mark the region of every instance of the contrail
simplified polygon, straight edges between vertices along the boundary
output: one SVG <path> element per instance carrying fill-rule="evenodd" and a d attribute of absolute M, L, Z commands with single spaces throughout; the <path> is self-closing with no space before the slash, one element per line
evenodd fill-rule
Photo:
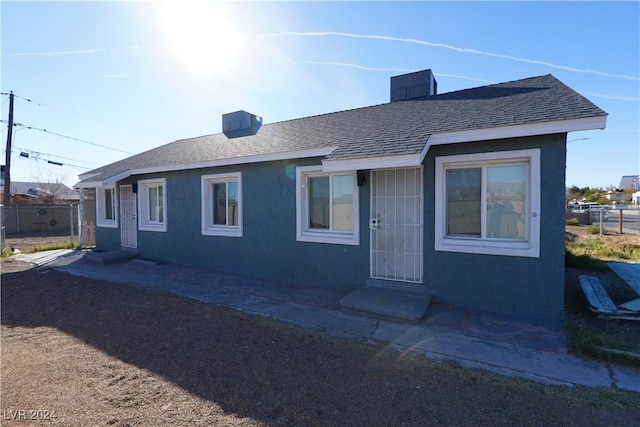
<path fill-rule="evenodd" d="M 380 71 L 384 72 L 388 71 L 395 72 L 405 72 L 407 73 L 419 71 L 418 69 L 408 69 L 388 67 L 370 67 L 357 64 L 340 62 L 318 61 L 291 61 L 296 63 L 307 64 L 324 65 L 341 66 L 359 69 L 367 71 Z M 435 76 L 463 79 L 473 81 L 492 84 L 497 82 L 494 81 L 478 78 L 446 73 L 434 73 Z"/>
<path fill-rule="evenodd" d="M 632 80 L 640 80 L 640 77 L 621 74 L 609 73 L 591 69 L 584 69 L 555 64 L 549 62 L 503 54 L 488 52 L 475 49 L 454 46 L 441 43 L 437 43 L 411 38 L 403 38 L 381 35 L 375 35 L 357 34 L 338 32 L 298 32 L 286 31 L 285 32 L 262 34 L 263 37 L 272 37 L 291 36 L 314 37 L 332 36 L 365 39 L 393 41 L 442 48 L 464 53 L 469 53 L 527 63 L 546 66 L 552 68 L 575 72 L 593 74 L 608 77 Z"/>
<path fill-rule="evenodd" d="M 21 52 L 9 54 L 9 56 L 44 56 L 51 57 L 65 55 L 80 55 L 93 54 L 106 51 L 106 49 L 86 49 L 84 50 L 58 51 L 46 52 Z"/>
<path fill-rule="evenodd" d="M 617 100 L 632 101 L 640 101 L 640 98 L 636 97 L 621 96 L 613 95 L 608 95 L 589 92 L 582 92 L 582 94 L 591 96 L 600 97 L 604 98 Z"/>
<path fill-rule="evenodd" d="M 339 62 L 312 61 L 292 61 L 292 62 L 305 64 L 326 65 L 334 65 L 347 67 L 359 69 L 369 71 L 381 71 L 404 72 L 412 72 L 418 70 L 410 69 L 393 68 L 379 67 L 370 67 L 356 64 Z"/>

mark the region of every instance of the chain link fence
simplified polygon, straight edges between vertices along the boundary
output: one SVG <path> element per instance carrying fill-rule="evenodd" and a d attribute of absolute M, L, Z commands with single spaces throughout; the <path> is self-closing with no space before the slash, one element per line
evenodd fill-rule
<path fill-rule="evenodd" d="M 567 211 L 566 215 L 566 219 L 575 218 L 579 224 L 588 225 L 601 224 L 601 228 L 604 232 L 608 231 L 623 234 L 629 234 L 640 235 L 640 206 L 627 206 L 621 209 L 615 209 L 611 208 L 603 209 L 595 209 L 573 210 Z"/>
<path fill-rule="evenodd" d="M 83 246 L 95 246 L 95 201 L 93 197 L 87 197 L 83 206 L 76 204 L 12 204 L 0 205 L 0 222 L 1 226 L 0 247 L 4 248 L 6 239 L 19 238 L 27 236 L 32 237 L 67 236 L 73 241 L 78 242 Z"/>

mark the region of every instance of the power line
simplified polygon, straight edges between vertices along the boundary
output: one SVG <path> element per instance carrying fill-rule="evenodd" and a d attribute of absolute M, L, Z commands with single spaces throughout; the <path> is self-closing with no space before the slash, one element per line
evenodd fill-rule
<path fill-rule="evenodd" d="M 48 153 L 40 152 L 13 145 L 13 148 L 17 149 L 20 153 L 20 157 L 27 157 L 21 154 L 25 153 L 31 156 L 36 157 L 42 155 L 56 158 L 76 162 L 78 162 L 100 166 L 100 164 L 83 160 L 75 159 L 57 155 L 55 155 Z M 13 150 L 12 150 L 12 152 L 18 152 Z M 90 168 L 84 168 L 87 169 L 92 169 Z"/>
<path fill-rule="evenodd" d="M 44 129 L 31 126 L 24 125 L 20 123 L 14 123 L 13 126 L 19 126 L 25 129 L 34 130 L 40 131 L 46 133 L 60 137 L 79 142 L 88 144 L 102 148 L 120 152 L 127 154 L 133 155 L 134 153 L 119 149 L 99 144 L 85 140 L 65 135 L 50 131 Z M 3 124 L 8 122 L 4 120 L 0 120 Z"/>

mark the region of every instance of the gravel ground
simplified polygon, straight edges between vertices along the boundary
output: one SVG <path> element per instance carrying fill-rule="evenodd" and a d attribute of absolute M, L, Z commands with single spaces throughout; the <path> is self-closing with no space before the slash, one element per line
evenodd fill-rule
<path fill-rule="evenodd" d="M 2 425 L 125 426 L 221 425 L 228 426 L 314 425 L 375 426 L 426 425 L 517 425 L 636 426 L 640 417 L 640 394 L 545 386 L 402 355 L 380 345 L 367 346 L 299 329 L 261 318 L 156 292 L 78 277 L 47 269 L 31 269 L 29 265 L 10 259 L 2 259 L 1 339 L 2 374 Z"/>

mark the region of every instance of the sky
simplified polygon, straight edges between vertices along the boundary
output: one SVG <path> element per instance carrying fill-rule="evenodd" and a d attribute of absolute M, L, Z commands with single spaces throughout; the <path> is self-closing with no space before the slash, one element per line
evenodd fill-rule
<path fill-rule="evenodd" d="M 11 165 L 11 181 L 61 182 L 73 187 L 81 173 L 176 140 L 221 132 L 221 115 L 241 109 L 262 117 L 264 124 L 389 102 L 389 77 L 431 68 L 441 93 L 542 75 L 551 74 L 609 113 L 606 130 L 573 132 L 568 135 L 566 186 L 607 188 L 619 186 L 621 176 L 640 174 L 640 2 L 223 2 L 180 0 L 165 2 L 55 2 L 0 2 L 1 28 L 0 131 L 3 150 L 1 163 L 5 164 L 10 90 L 15 94 Z"/>

